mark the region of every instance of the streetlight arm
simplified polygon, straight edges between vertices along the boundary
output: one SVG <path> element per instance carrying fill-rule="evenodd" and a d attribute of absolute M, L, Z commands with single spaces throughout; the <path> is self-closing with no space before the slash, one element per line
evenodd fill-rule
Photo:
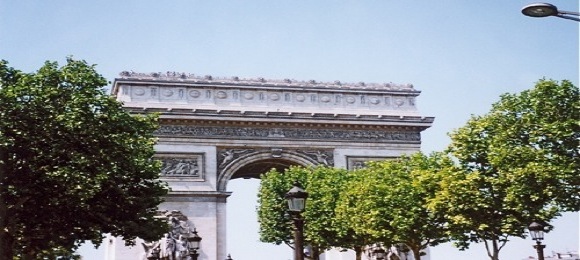
<path fill-rule="evenodd" d="M 565 15 L 564 12 L 561 12 L 555 16 L 565 19 L 567 19 L 580 22 L 580 18 L 571 16 Z"/>
<path fill-rule="evenodd" d="M 580 16 L 580 12 L 565 11 L 559 10 L 558 10 L 559 14 L 571 15 L 576 16 Z"/>

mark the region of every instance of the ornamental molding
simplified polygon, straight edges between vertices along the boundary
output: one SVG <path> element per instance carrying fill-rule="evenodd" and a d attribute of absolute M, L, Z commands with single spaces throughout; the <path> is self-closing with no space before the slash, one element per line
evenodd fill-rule
<path fill-rule="evenodd" d="M 258 157 L 257 154 L 263 155 L 268 153 L 268 157 L 258 156 L 261 158 L 278 159 L 282 159 L 286 156 L 291 155 L 296 155 L 300 157 L 305 158 L 313 164 L 317 165 L 334 166 L 334 154 L 332 149 L 310 149 L 306 150 L 302 149 L 294 149 L 273 147 L 275 148 L 250 148 L 246 149 L 234 148 L 221 148 L 217 150 L 217 161 L 218 169 L 220 172 L 231 165 L 235 162 L 245 158 Z"/>
<path fill-rule="evenodd" d="M 181 72 L 169 71 L 164 73 L 160 72 L 144 73 L 129 71 L 124 71 L 118 74 L 123 79 L 139 80 L 160 81 L 168 81 L 183 82 L 200 83 L 223 84 L 245 86 L 251 85 L 264 86 L 290 86 L 301 87 L 332 88 L 346 89 L 367 90 L 391 90 L 400 91 L 419 92 L 413 88 L 413 84 L 380 83 L 367 83 L 365 82 L 351 83 L 342 82 L 337 80 L 332 82 L 323 82 L 314 80 L 274 79 L 266 79 L 262 77 L 250 78 L 241 78 L 236 76 L 228 77 L 217 77 L 210 75 L 206 75 L 202 76 L 194 74 Z"/>
<path fill-rule="evenodd" d="M 266 140 L 270 139 L 275 140 L 314 140 L 351 142 L 356 141 L 379 142 L 420 142 L 420 132 L 372 130 L 362 129 L 323 129 L 301 128 L 269 128 L 247 127 L 209 126 L 181 125 L 162 125 L 155 132 L 156 136 L 209 138 L 230 139 L 259 139 Z"/>
<path fill-rule="evenodd" d="M 210 109 L 226 110 L 243 108 L 250 111 L 281 112 L 291 113 L 296 112 L 313 112 L 322 110 L 340 114 L 370 114 L 405 115 L 417 115 L 416 98 L 419 92 L 402 92 L 382 91 L 366 92 L 360 89 L 347 91 L 343 89 L 328 89 L 324 92 L 317 89 L 297 88 L 284 87 L 275 89 L 257 88 L 244 88 L 237 86 L 225 88 L 221 86 L 209 85 L 183 86 L 174 84 L 168 85 L 161 85 L 154 82 L 145 85 L 116 82 L 116 86 L 120 91 L 115 92 L 118 100 L 124 102 L 127 107 L 139 106 L 151 108 L 203 110 Z"/>

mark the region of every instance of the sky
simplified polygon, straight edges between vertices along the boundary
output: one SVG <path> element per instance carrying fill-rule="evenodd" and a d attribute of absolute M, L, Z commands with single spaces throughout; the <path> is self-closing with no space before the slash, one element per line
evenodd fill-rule
<path fill-rule="evenodd" d="M 502 93 L 513 93 L 532 88 L 539 79 L 571 80 L 577 87 L 579 82 L 579 23 L 554 17 L 534 18 L 523 16 L 520 9 L 532 1 L 510 0 L 467 1 L 463 0 L 418 1 L 391 0 L 335 1 L 234 0 L 198 1 L 103 0 L 97 1 L 55 0 L 51 1 L 0 0 L 0 59 L 8 60 L 11 66 L 27 72 L 35 71 L 47 60 L 63 63 L 68 55 L 97 65 L 97 70 L 111 82 L 121 71 L 150 72 L 176 71 L 203 75 L 302 80 L 412 84 L 422 92 L 416 101 L 422 115 L 435 117 L 434 125 L 422 134 L 422 150 L 426 152 L 443 150 L 449 143 L 447 133 L 462 126 L 472 116 L 486 113 Z M 287 248 L 266 246 L 258 242 L 255 205 L 258 181 L 235 181 L 227 187 L 234 192 L 228 203 L 229 218 L 228 249 L 234 259 L 287 259 L 281 255 L 291 254 Z M 579 213 L 569 213 L 553 222 L 556 230 L 546 235 L 547 252 L 579 250 Z M 487 259 L 484 246 L 474 246 L 468 251 L 460 252 L 448 243 L 431 249 L 432 260 Z M 502 250 L 501 259 L 521 259 L 535 254 L 531 240 L 514 239 Z M 579 2 L 575 0 L 554 0 L 550 2 L 562 10 L 579 11 Z M 83 249 L 89 260 L 98 259 L 99 253 Z"/>

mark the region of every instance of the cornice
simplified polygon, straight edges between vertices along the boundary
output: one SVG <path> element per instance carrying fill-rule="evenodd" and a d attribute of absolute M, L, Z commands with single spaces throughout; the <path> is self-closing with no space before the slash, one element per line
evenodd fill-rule
<path fill-rule="evenodd" d="M 339 127 L 372 126 L 385 126 L 392 127 L 396 126 L 409 127 L 415 127 L 422 130 L 426 129 L 431 126 L 434 121 L 434 117 L 410 116 L 374 115 L 346 114 L 319 113 L 265 112 L 258 111 L 224 110 L 173 109 L 172 109 L 124 108 L 134 114 L 158 113 L 162 124 L 188 124 L 197 123 L 208 124 L 253 125 L 270 126 L 281 125 L 292 126 L 333 127 L 341 126 Z"/>
<path fill-rule="evenodd" d="M 423 129 L 429 128 L 433 121 L 433 117 L 423 117 L 417 109 L 416 98 L 420 92 L 414 89 L 411 84 L 401 85 L 389 83 L 383 84 L 369 84 L 361 83 L 355 84 L 336 82 L 330 83 L 311 81 L 251 79 L 241 79 L 237 77 L 225 78 L 217 78 L 210 76 L 201 77 L 190 74 L 169 72 L 164 74 L 160 73 L 143 74 L 145 73 L 123 72 L 120 79 L 116 79 L 113 92 L 118 100 L 124 103 L 124 107 L 133 113 L 159 113 L 162 120 L 216 120 L 222 122 L 246 121 L 255 122 L 286 122 L 306 124 L 333 124 L 334 126 L 367 125 L 411 126 Z"/>
<path fill-rule="evenodd" d="M 178 84 L 189 85 L 187 84 L 222 85 L 241 87 L 256 87 L 265 88 L 270 87 L 278 89 L 282 88 L 287 89 L 302 89 L 307 88 L 321 90 L 327 89 L 338 90 L 342 90 L 369 91 L 373 90 L 397 92 L 420 93 L 420 91 L 414 89 L 413 84 L 379 83 L 368 83 L 364 82 L 352 83 L 342 82 L 337 80 L 332 82 L 323 82 L 314 80 L 274 79 L 266 79 L 261 77 L 253 78 L 241 78 L 236 76 L 230 77 L 215 77 L 210 75 L 200 76 L 199 75 L 173 72 L 169 71 L 165 73 L 158 72 L 148 73 L 142 73 L 130 71 L 124 71 L 119 74 L 120 78 L 115 79 L 115 83 L 113 87 L 113 93 L 116 94 L 118 90 L 118 84 L 122 82 L 131 82 L 135 83 L 144 82 L 169 83 L 173 85 Z"/>

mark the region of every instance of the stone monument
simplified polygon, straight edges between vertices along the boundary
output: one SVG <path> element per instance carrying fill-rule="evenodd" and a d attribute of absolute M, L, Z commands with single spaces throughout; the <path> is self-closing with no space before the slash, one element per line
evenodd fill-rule
<path fill-rule="evenodd" d="M 182 213 L 204 239 L 199 252 L 199 260 L 225 259 L 227 255 L 226 239 L 226 202 L 231 193 L 227 191 L 228 180 L 238 178 L 258 178 L 273 167 L 282 171 L 292 165 L 308 166 L 320 164 L 351 169 L 363 167 L 365 161 L 386 159 L 418 151 L 421 143 L 421 132 L 431 126 L 434 118 L 422 116 L 417 110 L 416 99 L 421 93 L 408 84 L 385 84 L 302 81 L 288 79 L 272 80 L 261 78 L 248 79 L 236 77 L 223 78 L 172 72 L 160 73 L 150 73 L 122 72 L 113 84 L 112 92 L 128 111 L 135 114 L 156 113 L 160 114 L 160 127 L 155 134 L 159 139 L 155 147 L 157 156 L 163 163 L 161 178 L 170 185 L 171 190 L 159 210 L 174 211 Z M 108 245 L 108 259 L 137 259 L 145 252 L 142 247 L 124 248 L 118 239 L 110 238 Z"/>

